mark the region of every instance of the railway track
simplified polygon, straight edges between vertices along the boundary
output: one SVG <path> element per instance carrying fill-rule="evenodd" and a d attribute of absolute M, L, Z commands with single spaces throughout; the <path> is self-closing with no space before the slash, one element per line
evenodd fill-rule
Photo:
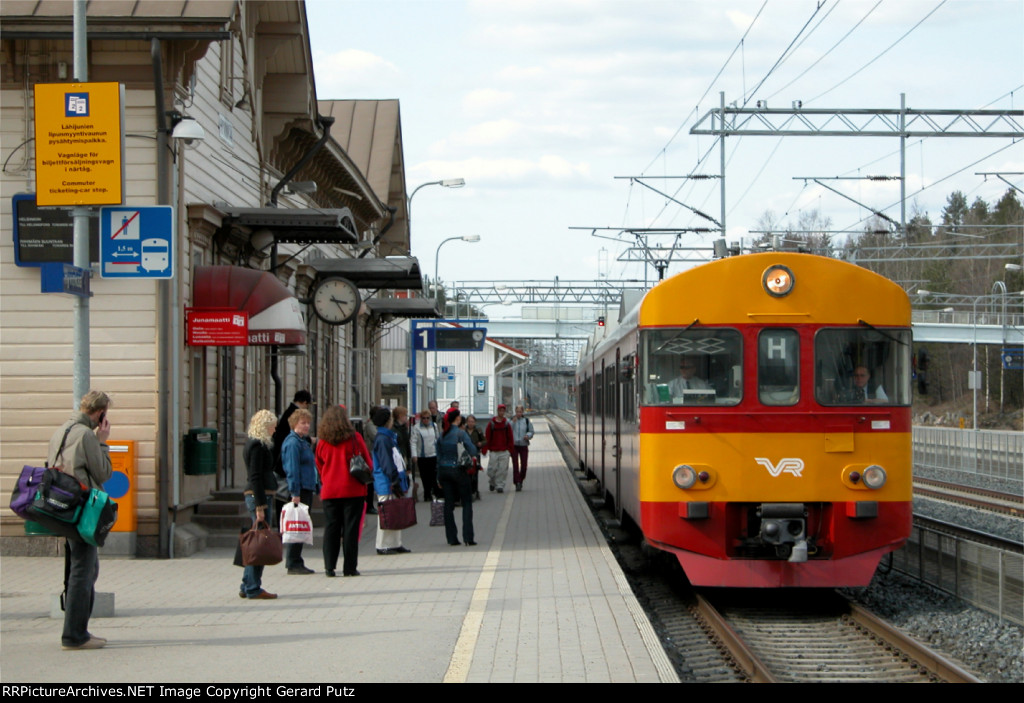
<path fill-rule="evenodd" d="M 1024 516 L 1024 500 L 1018 493 L 1017 495 L 919 477 L 914 477 L 914 495 L 947 501 L 1017 517 Z"/>
<path fill-rule="evenodd" d="M 976 678 L 954 663 L 923 646 L 865 610 L 832 592 L 791 594 L 736 592 L 709 597 L 698 595 L 699 615 L 707 621 L 749 681 L 765 683 L 852 682 L 979 682 Z"/>
<path fill-rule="evenodd" d="M 674 560 L 644 558 L 640 546 L 620 540 L 613 547 L 638 599 L 644 606 L 683 682 L 926 682 L 930 681 L 977 682 L 971 674 L 834 592 L 771 593 L 762 591 L 718 592 L 709 597 L 690 588 Z M 568 466 L 578 468 L 570 421 L 560 414 L 546 416 Z M 604 527 L 615 542 L 614 528 Z"/>

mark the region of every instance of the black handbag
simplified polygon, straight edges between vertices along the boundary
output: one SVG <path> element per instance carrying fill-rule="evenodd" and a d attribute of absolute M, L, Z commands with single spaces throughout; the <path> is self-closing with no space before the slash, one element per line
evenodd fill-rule
<path fill-rule="evenodd" d="M 365 485 L 373 484 L 373 477 L 372 472 L 366 462 L 361 455 L 356 454 L 350 458 L 349 467 L 350 475 L 355 479 Z"/>

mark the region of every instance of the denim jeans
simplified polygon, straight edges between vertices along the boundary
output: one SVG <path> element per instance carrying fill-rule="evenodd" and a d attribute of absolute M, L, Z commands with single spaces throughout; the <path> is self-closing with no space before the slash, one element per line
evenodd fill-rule
<path fill-rule="evenodd" d="M 89 640 L 88 625 L 92 610 L 95 594 L 95 584 L 98 577 L 98 547 L 83 542 L 67 540 L 65 547 L 69 562 L 66 584 L 65 611 L 64 627 L 62 637 L 62 644 L 66 646 L 78 646 Z"/>
<path fill-rule="evenodd" d="M 243 574 L 242 583 L 240 589 L 247 597 L 252 598 L 256 597 L 262 590 L 262 578 L 264 566 L 245 566 Z M 256 522 L 256 505 L 254 495 L 245 495 L 245 503 L 252 520 Z M 268 507 L 265 511 L 265 517 L 270 518 L 268 511 L 272 509 Z"/>

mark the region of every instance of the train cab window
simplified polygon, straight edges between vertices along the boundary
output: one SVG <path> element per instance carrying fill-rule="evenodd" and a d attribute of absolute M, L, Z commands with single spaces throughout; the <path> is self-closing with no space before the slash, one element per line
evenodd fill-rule
<path fill-rule="evenodd" d="M 684 405 L 705 406 L 738 404 L 742 396 L 742 338 L 737 330 L 718 328 L 696 328 L 692 329 L 654 329 L 641 331 L 642 356 L 640 370 L 642 382 L 642 404 L 647 405 Z"/>
<path fill-rule="evenodd" d="M 878 405 L 908 405 L 910 401 L 911 353 L 911 332 L 905 329 L 823 329 L 818 331 L 815 340 L 815 392 L 818 402 L 823 405 L 837 406 L 871 404 Z"/>
<path fill-rule="evenodd" d="M 765 405 L 778 406 L 786 406 L 795 405 L 799 399 L 799 336 L 793 329 L 763 329 L 759 334 L 758 357 L 758 389 L 760 402 Z"/>

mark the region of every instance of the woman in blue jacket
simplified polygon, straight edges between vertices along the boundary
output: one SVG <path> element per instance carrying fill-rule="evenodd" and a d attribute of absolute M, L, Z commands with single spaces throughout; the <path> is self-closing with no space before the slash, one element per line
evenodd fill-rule
<path fill-rule="evenodd" d="M 283 468 L 286 474 L 287 486 L 294 504 L 302 503 L 311 507 L 313 494 L 318 488 L 318 477 L 313 449 L 307 440 L 310 430 L 312 416 L 309 411 L 299 408 L 287 419 L 292 430 L 283 442 L 281 455 Z M 307 568 L 302 558 L 302 543 L 285 544 L 285 564 L 289 575 L 300 575 L 313 574 L 314 570 Z"/>
<path fill-rule="evenodd" d="M 394 458 L 398 438 L 393 430 L 394 419 L 391 411 L 385 407 L 380 407 L 371 412 L 371 419 L 377 430 L 372 449 L 374 486 L 378 499 L 378 503 L 401 497 L 409 487 L 404 472 L 400 472 Z M 411 551 L 402 545 L 402 530 L 383 530 L 378 527 L 376 538 L 376 549 L 378 554 L 385 555 L 407 553 Z"/>
<path fill-rule="evenodd" d="M 437 460 L 438 481 L 444 493 L 444 512 L 447 543 L 452 547 L 460 544 L 454 517 L 454 505 L 457 498 L 461 499 L 463 523 L 463 536 L 466 546 L 476 546 L 472 517 L 472 481 L 465 468 L 459 466 L 459 446 L 463 447 L 468 454 L 473 457 L 477 456 L 478 450 L 466 432 L 460 428 L 461 418 L 459 409 L 448 409 L 444 419 L 444 428 L 438 441 Z"/>

